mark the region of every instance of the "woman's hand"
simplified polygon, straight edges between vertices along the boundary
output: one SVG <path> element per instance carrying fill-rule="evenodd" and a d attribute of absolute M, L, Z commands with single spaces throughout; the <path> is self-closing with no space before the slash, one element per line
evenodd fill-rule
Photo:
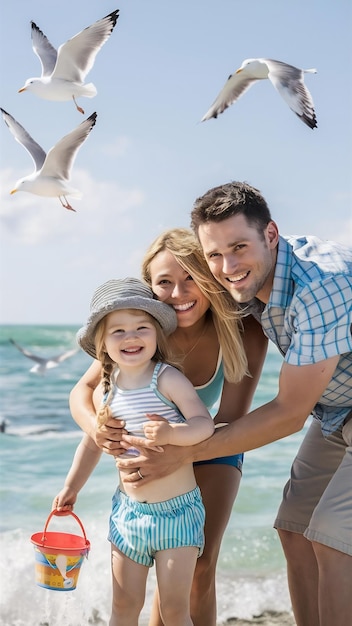
<path fill-rule="evenodd" d="M 125 452 L 126 451 L 126 447 L 121 446 L 122 437 L 128 433 L 124 428 L 125 422 L 121 420 L 110 418 L 104 426 L 96 430 L 95 437 L 95 441 L 98 447 L 102 449 L 106 453 L 116 457 Z"/>

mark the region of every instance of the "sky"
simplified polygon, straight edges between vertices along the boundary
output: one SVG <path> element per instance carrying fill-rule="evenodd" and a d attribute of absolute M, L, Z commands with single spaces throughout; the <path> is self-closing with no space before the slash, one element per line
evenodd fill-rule
<path fill-rule="evenodd" d="M 102 0 L 98 2 L 78 0 L 15 0 L 2 4 L 0 32 L 0 106 L 14 116 L 46 151 L 96 110 L 98 116 L 96 125 L 78 152 L 72 172 L 72 184 L 83 192 L 82 199 L 69 198 L 77 213 L 64 209 L 57 198 L 41 198 L 25 192 L 9 195 L 17 179 L 33 171 L 33 162 L 24 148 L 17 143 L 0 117 L 0 324 L 83 324 L 88 314 L 91 295 L 99 284 L 113 277 L 138 276 L 145 249 L 164 229 L 189 225 L 193 201 L 212 187 L 233 180 L 243 180 L 260 189 L 282 234 L 312 234 L 351 245 L 352 239 L 352 176 L 351 159 L 352 131 L 351 42 L 352 10 L 351 0 L 180 0 L 176 3 L 158 0 Z M 31 47 L 30 20 L 34 21 L 56 47 L 118 7 L 121 13 L 111 36 L 98 54 L 86 82 L 93 82 L 99 92 L 94 99 L 82 98 L 78 102 L 85 110 L 84 118 L 70 102 L 50 102 L 19 90 L 29 76 L 40 76 L 40 64 Z M 200 122 L 228 77 L 248 58 L 263 57 L 280 60 L 302 68 L 317 68 L 317 74 L 305 74 L 305 81 L 314 101 L 319 128 L 311 130 L 298 119 L 267 80 L 259 82 L 215 120 Z"/>

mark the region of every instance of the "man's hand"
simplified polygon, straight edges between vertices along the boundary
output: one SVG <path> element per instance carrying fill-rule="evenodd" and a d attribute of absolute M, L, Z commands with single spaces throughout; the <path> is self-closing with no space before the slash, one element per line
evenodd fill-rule
<path fill-rule="evenodd" d="M 96 444 L 105 452 L 113 456 L 118 456 L 127 450 L 126 448 L 121 446 L 120 442 L 122 438 L 127 432 L 124 428 L 125 422 L 121 420 L 110 418 L 104 426 L 96 430 L 95 437 Z"/>
<path fill-rule="evenodd" d="M 124 434 L 121 443 L 128 447 L 136 448 L 140 454 L 139 456 L 127 459 L 117 458 L 116 463 L 117 468 L 130 473 L 123 478 L 125 482 L 133 483 L 136 488 L 140 482 L 144 484 L 155 479 L 169 475 L 176 471 L 182 465 L 193 461 L 189 457 L 190 451 L 190 447 L 174 446 L 165 446 L 163 452 L 156 451 L 153 447 L 153 442 L 146 439 Z"/>

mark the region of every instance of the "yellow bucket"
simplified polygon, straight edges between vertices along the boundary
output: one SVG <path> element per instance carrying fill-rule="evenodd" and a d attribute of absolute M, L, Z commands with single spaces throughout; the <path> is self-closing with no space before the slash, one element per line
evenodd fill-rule
<path fill-rule="evenodd" d="M 83 525 L 77 515 L 70 511 L 62 511 L 53 510 L 50 514 L 46 522 L 43 532 L 36 533 L 31 536 L 31 541 L 34 545 L 35 555 L 35 581 L 37 585 L 48 589 L 60 591 L 68 591 L 76 589 L 79 573 L 84 557 L 87 558 L 90 548 L 90 543 L 87 539 Z M 81 527 L 83 536 L 76 535 L 68 533 L 54 532 L 47 532 L 47 527 L 53 515 L 58 516 L 72 515 Z"/>

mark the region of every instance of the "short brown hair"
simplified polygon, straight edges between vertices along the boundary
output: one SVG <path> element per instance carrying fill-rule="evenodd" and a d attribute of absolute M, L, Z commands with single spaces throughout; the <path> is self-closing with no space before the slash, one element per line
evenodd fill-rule
<path fill-rule="evenodd" d="M 272 218 L 267 204 L 259 190 L 244 182 L 234 181 L 223 185 L 212 188 L 202 196 L 196 199 L 191 214 L 191 226 L 196 235 L 198 234 L 199 225 L 210 222 L 220 222 L 234 215 L 243 214 L 249 224 L 253 225 L 257 228 L 258 232 L 262 233 Z"/>

